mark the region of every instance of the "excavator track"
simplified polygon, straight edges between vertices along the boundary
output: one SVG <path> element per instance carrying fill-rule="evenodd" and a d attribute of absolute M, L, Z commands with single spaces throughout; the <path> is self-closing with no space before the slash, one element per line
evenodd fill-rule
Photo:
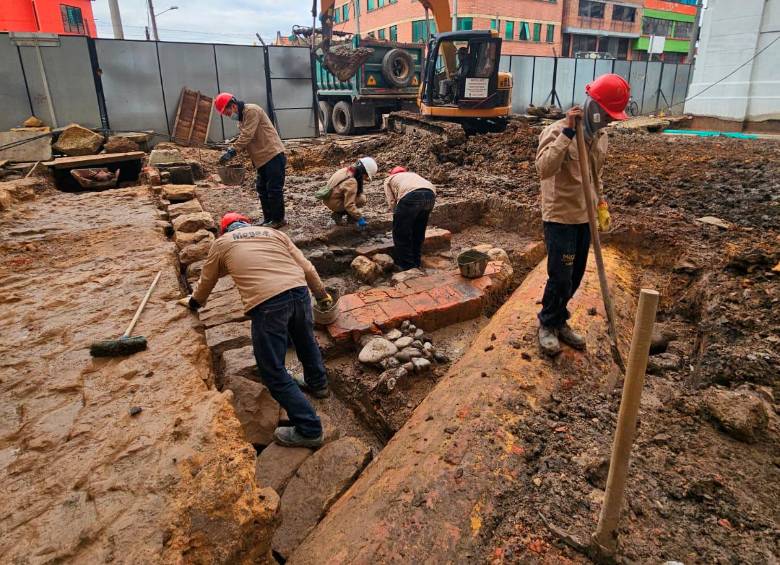
<path fill-rule="evenodd" d="M 466 142 L 466 133 L 462 126 L 457 123 L 434 119 L 415 113 L 404 111 L 398 112 L 393 112 L 388 116 L 387 127 L 388 131 L 394 131 L 399 133 L 416 132 L 420 132 L 440 136 L 447 145 L 453 147 Z"/>

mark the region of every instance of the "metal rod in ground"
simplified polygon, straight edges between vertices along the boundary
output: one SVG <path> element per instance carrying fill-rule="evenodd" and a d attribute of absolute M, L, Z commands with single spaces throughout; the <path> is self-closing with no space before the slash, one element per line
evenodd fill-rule
<path fill-rule="evenodd" d="M 609 554 L 614 553 L 617 547 L 617 529 L 622 508 L 628 468 L 635 432 L 653 328 L 660 294 L 655 290 L 641 289 L 639 300 L 616 429 L 613 444 L 604 500 L 597 529 L 592 538 L 598 549 Z"/>

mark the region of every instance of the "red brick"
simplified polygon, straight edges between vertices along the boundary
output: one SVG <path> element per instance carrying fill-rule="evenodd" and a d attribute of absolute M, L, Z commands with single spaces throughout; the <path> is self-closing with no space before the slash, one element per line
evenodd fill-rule
<path fill-rule="evenodd" d="M 332 338 L 337 342 L 359 339 L 360 335 L 368 333 L 373 333 L 377 330 L 374 321 L 378 319 L 383 319 L 385 315 L 381 308 L 377 305 L 367 305 L 346 312 L 342 311 L 337 320 L 332 324 L 328 326 L 328 331 Z"/>
<path fill-rule="evenodd" d="M 419 292 L 406 297 L 406 302 L 415 310 L 416 314 L 423 314 L 424 312 L 434 310 L 440 307 L 440 305 L 434 297 L 426 291 Z"/>
<path fill-rule="evenodd" d="M 372 289 L 367 291 L 357 293 L 357 297 L 361 299 L 365 304 L 369 304 L 375 302 L 388 300 L 388 295 L 386 291 L 382 289 Z"/>
<path fill-rule="evenodd" d="M 358 308 L 365 306 L 365 302 L 356 294 L 349 294 L 342 297 L 339 301 L 339 308 L 341 312 L 346 312 Z"/>
<path fill-rule="evenodd" d="M 381 329 L 386 330 L 399 326 L 404 320 L 413 318 L 417 313 L 415 309 L 408 303 L 406 299 L 394 299 L 381 303 L 380 305 L 385 314 L 384 319 L 376 321 Z"/>

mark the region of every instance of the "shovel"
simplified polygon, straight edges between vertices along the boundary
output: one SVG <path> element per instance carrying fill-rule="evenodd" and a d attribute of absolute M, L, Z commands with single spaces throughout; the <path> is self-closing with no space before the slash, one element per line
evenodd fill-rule
<path fill-rule="evenodd" d="M 118 339 L 95 342 L 90 346 L 90 354 L 94 357 L 115 357 L 128 355 L 147 349 L 147 339 L 143 336 L 130 336 L 158 281 L 163 271 L 159 271 L 138 308 L 133 318 L 124 334 Z"/>
<path fill-rule="evenodd" d="M 584 137 L 584 125 L 581 118 L 577 118 L 576 138 L 582 183 L 588 216 L 590 229 L 602 296 L 607 316 L 611 354 L 616 364 L 625 375 L 625 365 L 617 346 L 617 335 L 615 325 L 615 317 L 614 308 L 609 289 L 604 265 L 596 216 L 592 198 L 594 192 L 590 176 L 590 161 Z"/>

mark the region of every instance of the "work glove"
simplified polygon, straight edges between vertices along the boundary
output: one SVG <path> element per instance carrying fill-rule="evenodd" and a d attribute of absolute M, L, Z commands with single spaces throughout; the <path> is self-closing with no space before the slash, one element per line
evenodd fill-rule
<path fill-rule="evenodd" d="M 602 200 L 598 205 L 597 212 L 597 217 L 599 229 L 601 231 L 606 232 L 610 231 L 611 227 L 611 219 L 609 211 L 607 202 Z"/>
<path fill-rule="evenodd" d="M 329 293 L 326 293 L 325 296 L 317 301 L 317 306 L 320 311 L 326 311 L 333 307 L 334 301 L 332 297 Z"/>
<path fill-rule="evenodd" d="M 225 163 L 235 157 L 237 153 L 235 149 L 231 147 L 220 157 L 219 162 L 221 163 Z"/>
<path fill-rule="evenodd" d="M 358 230 L 362 231 L 363 230 L 367 227 L 367 222 L 365 218 L 361 217 L 356 223 Z"/>

